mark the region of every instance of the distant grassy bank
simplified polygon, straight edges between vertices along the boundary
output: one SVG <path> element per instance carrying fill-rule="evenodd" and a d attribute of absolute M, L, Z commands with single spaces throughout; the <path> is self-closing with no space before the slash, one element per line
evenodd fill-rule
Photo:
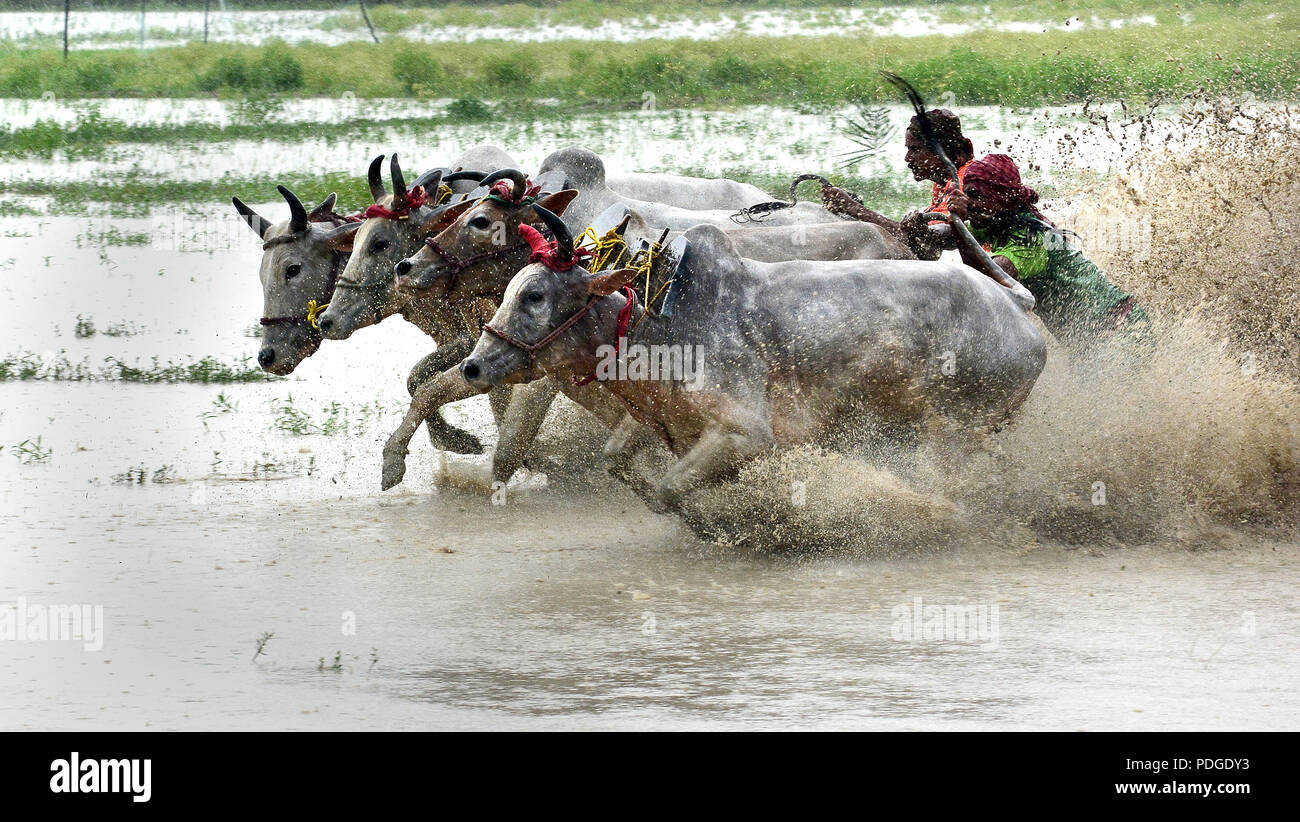
<path fill-rule="evenodd" d="M 570 41 L 521 44 L 491 41 L 429 45 L 391 39 L 380 45 L 357 42 L 337 46 L 202 44 L 142 51 L 124 49 L 76 52 L 65 62 L 59 50 L 0 47 L 0 96 L 32 98 L 49 92 L 63 98 L 122 96 L 161 97 L 239 97 L 254 93 L 319 96 L 480 98 L 494 100 L 558 99 L 577 107 L 631 109 L 651 101 L 660 106 L 752 104 L 815 105 L 896 100 L 896 94 L 876 74 L 881 67 L 903 74 L 932 96 L 951 91 L 959 104 L 1040 105 L 1084 100 L 1170 100 L 1201 89 L 1216 93 L 1250 93 L 1274 99 L 1293 99 L 1300 84 L 1300 9 L 1269 2 L 1197 9 L 1193 22 L 1109 30 L 1020 34 L 977 32 L 959 37 L 736 37 L 710 42 L 679 41 L 585 44 Z"/>

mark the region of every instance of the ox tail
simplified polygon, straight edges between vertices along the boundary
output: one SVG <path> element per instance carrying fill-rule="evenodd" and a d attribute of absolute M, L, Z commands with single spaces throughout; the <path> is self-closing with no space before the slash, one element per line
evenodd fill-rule
<path fill-rule="evenodd" d="M 789 201 L 770 201 L 756 204 L 742 209 L 731 216 L 732 221 L 741 224 L 748 222 L 760 222 L 770 214 L 777 211 L 791 208 L 798 203 L 797 194 L 797 187 L 804 182 L 811 180 L 818 180 L 824 188 L 833 186 L 828 179 L 818 174 L 803 174 L 795 178 L 790 185 Z"/>

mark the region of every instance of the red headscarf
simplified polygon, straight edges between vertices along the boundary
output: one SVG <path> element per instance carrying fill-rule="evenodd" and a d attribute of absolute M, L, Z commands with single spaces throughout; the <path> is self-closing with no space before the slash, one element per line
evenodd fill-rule
<path fill-rule="evenodd" d="M 1039 199 L 1038 193 L 1033 189 L 1022 184 L 1020 174 L 1012 158 L 1003 154 L 990 154 L 982 159 L 972 162 L 965 168 L 963 188 L 974 186 L 978 189 L 982 204 L 989 210 L 997 212 L 1011 212 L 1016 213 L 1028 210 L 1040 219 L 1048 222 L 1034 205 Z"/>

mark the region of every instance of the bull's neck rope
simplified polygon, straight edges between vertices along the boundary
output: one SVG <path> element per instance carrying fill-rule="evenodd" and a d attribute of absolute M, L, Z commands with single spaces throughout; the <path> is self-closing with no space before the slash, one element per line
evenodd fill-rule
<path fill-rule="evenodd" d="M 489 324 L 484 324 L 482 330 L 525 352 L 528 358 L 528 368 L 532 372 L 539 352 L 553 342 L 587 315 L 600 297 L 593 294 L 583 306 L 571 315 L 556 328 L 534 343 L 527 343 Z M 628 326 L 636 300 L 636 291 L 629 286 L 624 286 L 624 291 L 627 301 L 619 313 L 617 333 L 615 345 L 615 358 L 618 358 L 624 338 L 628 335 Z M 573 377 L 573 384 L 579 386 L 587 385 L 597 378 L 594 373 L 582 378 Z"/>

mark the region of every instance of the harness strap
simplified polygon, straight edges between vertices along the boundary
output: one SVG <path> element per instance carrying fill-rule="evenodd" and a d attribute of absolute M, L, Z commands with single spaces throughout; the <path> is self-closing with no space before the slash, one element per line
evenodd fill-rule
<path fill-rule="evenodd" d="M 636 291 L 630 286 L 625 286 L 624 290 L 627 301 L 619 313 L 614 355 L 617 362 L 621 354 L 622 345 L 629 332 L 629 325 L 636 298 Z M 576 386 L 585 386 L 596 380 L 596 373 L 592 374 L 580 379 L 575 377 L 572 382 Z"/>
<path fill-rule="evenodd" d="M 524 351 L 528 356 L 530 369 L 535 361 L 537 352 L 547 346 L 584 317 L 591 309 L 598 297 L 593 294 L 586 303 L 559 326 L 535 343 L 526 343 L 488 324 L 484 324 L 483 330 Z"/>
<path fill-rule="evenodd" d="M 459 274 L 467 268 L 477 263 L 501 257 L 518 250 L 529 247 L 529 243 L 525 241 L 509 246 L 505 246 L 465 258 L 458 257 L 438 244 L 435 237 L 427 237 L 423 243 L 440 258 L 448 268 L 447 276 L 448 282 L 445 292 L 445 297 L 449 303 L 454 302 L 451 295 L 458 282 Z M 549 237 L 549 231 L 543 229 L 542 234 Z"/>

